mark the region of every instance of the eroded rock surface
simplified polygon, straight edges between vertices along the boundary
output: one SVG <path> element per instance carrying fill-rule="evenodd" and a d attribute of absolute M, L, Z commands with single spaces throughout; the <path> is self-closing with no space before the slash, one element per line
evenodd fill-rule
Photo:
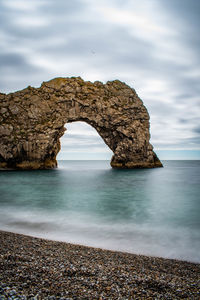
<path fill-rule="evenodd" d="M 117 80 L 108 82 L 105 84 L 97 81 L 93 83 L 83 81 L 80 77 L 74 78 L 57 78 L 47 82 L 43 82 L 40 88 L 29 87 L 23 90 L 8 95 L 0 93 L 0 168 L 9 169 L 9 168 L 20 169 L 44 169 L 53 168 L 57 166 L 56 156 L 60 149 L 60 138 L 64 133 L 65 129 L 64 125 L 69 122 L 80 121 L 84 121 L 94 127 L 114 154 L 111 161 L 111 166 L 115 168 L 146 168 L 161 167 L 162 165 L 154 152 L 152 146 L 149 142 L 150 137 L 149 128 L 149 115 L 145 107 L 135 91 L 124 83 Z"/>

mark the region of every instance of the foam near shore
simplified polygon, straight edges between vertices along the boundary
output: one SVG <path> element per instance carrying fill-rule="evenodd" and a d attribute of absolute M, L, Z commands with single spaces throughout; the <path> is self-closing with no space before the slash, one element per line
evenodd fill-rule
<path fill-rule="evenodd" d="M 196 264 L 187 262 L 167 259 L 143 256 L 94 248 L 66 243 L 47 240 L 8 232 L 0 231 L 0 291 L 1 299 L 7 299 L 10 297 L 18 299 L 156 299 L 200 299 L 200 264 Z"/>

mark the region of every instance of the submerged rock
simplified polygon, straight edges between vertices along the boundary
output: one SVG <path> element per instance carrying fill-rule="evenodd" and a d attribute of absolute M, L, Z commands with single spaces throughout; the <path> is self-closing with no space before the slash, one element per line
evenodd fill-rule
<path fill-rule="evenodd" d="M 55 168 L 57 165 L 56 157 L 60 149 L 60 138 L 64 133 L 66 123 L 77 121 L 83 121 L 94 127 L 114 154 L 111 161 L 112 168 L 147 168 L 162 167 L 162 164 L 154 152 L 152 146 L 149 142 L 150 137 L 149 128 L 149 115 L 143 103 L 134 90 L 124 83 L 117 80 L 109 81 L 105 84 L 98 81 L 93 83 L 84 81 L 79 77 L 74 77 L 70 78 L 56 78 L 47 82 L 43 82 L 40 88 L 29 87 L 23 90 L 8 95 L 0 93 L 0 168 L 5 169 L 46 169 Z"/>

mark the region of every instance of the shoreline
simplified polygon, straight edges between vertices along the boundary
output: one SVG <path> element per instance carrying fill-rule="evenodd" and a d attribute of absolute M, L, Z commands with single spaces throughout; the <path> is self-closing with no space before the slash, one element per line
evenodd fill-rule
<path fill-rule="evenodd" d="M 27 237 L 35 238 L 41 240 L 52 242 L 62 243 L 71 245 L 76 246 L 89 248 L 96 249 L 104 251 L 107 251 L 119 253 L 123 253 L 142 257 L 146 257 L 154 259 L 159 259 L 182 262 L 190 263 L 200 265 L 200 262 L 198 261 L 186 259 L 181 259 L 174 257 L 158 256 L 151 254 L 146 253 L 132 252 L 127 250 L 121 249 L 117 249 L 109 247 L 104 247 L 81 243 L 77 242 L 69 241 L 62 240 L 61 238 L 56 239 L 49 237 L 43 237 L 43 235 L 31 233 L 24 232 L 12 231 L 5 229 L 0 229 L 0 235 L 1 236 L 1 232 L 5 232 L 7 233 L 19 235 Z M 0 241 L 1 239 L 2 238 L 0 236 Z"/>
<path fill-rule="evenodd" d="M 20 234 L 3 231 L 0 230 L 0 291 L 1 299 L 6 299 L 11 296 L 15 299 L 110 299 L 184 299 L 200 299 L 200 264 L 172 259 L 138 255 L 130 253 L 107 250 L 62 242 L 48 240 Z"/>

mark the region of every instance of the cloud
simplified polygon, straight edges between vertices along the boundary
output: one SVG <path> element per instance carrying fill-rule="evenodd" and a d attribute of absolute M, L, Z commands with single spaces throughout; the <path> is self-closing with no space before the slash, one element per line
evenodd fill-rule
<path fill-rule="evenodd" d="M 200 3 L 195 0 L 171 0 L 167 1 L 157 0 L 112 0 L 108 1 L 104 0 L 76 0 L 72 1 L 34 0 L 3 0 L 0 4 L 0 37 L 1 41 L 0 58 L 0 88 L 2 92 L 10 92 L 24 88 L 28 85 L 39 86 L 41 82 L 58 76 L 80 76 L 87 80 L 100 80 L 104 82 L 117 78 L 134 87 L 148 109 L 151 117 L 151 129 L 152 143 L 158 148 L 166 147 L 199 149 L 200 145 L 198 128 L 200 111 L 199 102 L 200 87 L 199 83 L 200 71 L 200 54 L 199 24 Z M 82 137 L 81 142 L 85 141 L 89 148 L 94 144 L 89 136 L 84 136 L 87 130 L 79 125 L 77 134 Z M 68 141 L 73 147 L 76 137 L 72 136 Z"/>
<path fill-rule="evenodd" d="M 86 160 L 95 159 L 105 159 L 110 160 L 113 154 L 113 153 L 109 148 L 104 142 L 102 138 L 97 134 L 96 130 L 85 122 L 75 122 L 66 124 L 67 130 L 66 134 L 61 138 L 61 150 L 58 156 L 58 160 L 67 159 L 88 159 Z"/>
<path fill-rule="evenodd" d="M 24 65 L 26 65 L 26 63 L 24 57 L 22 55 L 14 53 L 1 53 L 0 56 L 0 64 L 2 68 L 7 67 L 20 67 Z"/>
<path fill-rule="evenodd" d="M 91 153 L 98 152 L 108 153 L 113 154 L 109 147 L 105 144 L 103 140 L 98 134 L 96 130 L 85 122 L 77 122 L 73 123 L 70 123 L 66 124 L 67 131 L 61 139 L 61 145 L 65 150 L 65 152 L 87 152 L 87 151 Z"/>

